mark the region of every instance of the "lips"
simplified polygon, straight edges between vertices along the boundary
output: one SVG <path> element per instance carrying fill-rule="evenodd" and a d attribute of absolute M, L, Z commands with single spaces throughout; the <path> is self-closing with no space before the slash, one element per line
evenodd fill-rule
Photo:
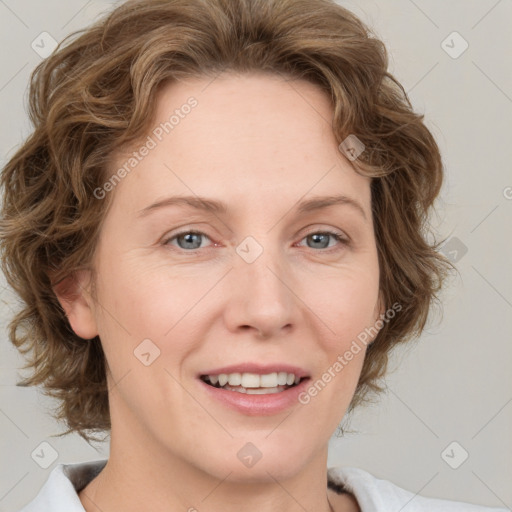
<path fill-rule="evenodd" d="M 248 388 L 244 390 L 241 386 L 231 388 L 228 384 L 223 387 L 214 386 L 200 378 L 197 379 L 202 393 L 223 407 L 230 409 L 247 416 L 265 416 L 277 414 L 301 405 L 299 397 L 309 385 L 310 377 L 302 377 L 298 383 L 290 386 L 278 386 L 274 388 Z M 226 367 L 226 369 L 239 369 L 240 365 L 236 367 Z M 214 372 L 225 369 L 208 370 Z M 269 371 L 266 366 L 264 371 Z"/>
<path fill-rule="evenodd" d="M 254 363 L 242 363 L 240 364 L 214 368 L 206 370 L 198 376 L 204 390 L 212 397 L 229 407 L 247 415 L 263 415 L 274 414 L 297 404 L 297 394 L 306 386 L 306 382 L 310 380 L 308 371 L 303 368 L 297 366 L 281 363 L 263 365 Z"/>

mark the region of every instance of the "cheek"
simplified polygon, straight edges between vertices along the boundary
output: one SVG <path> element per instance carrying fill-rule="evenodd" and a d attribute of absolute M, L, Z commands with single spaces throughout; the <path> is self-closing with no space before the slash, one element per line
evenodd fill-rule
<path fill-rule="evenodd" d="M 182 360 L 188 351 L 193 349 L 194 329 L 195 321 L 191 323 L 191 318 L 198 318 L 199 323 L 207 303 L 200 304 L 201 299 L 216 282 L 219 277 L 202 275 L 200 278 L 189 275 L 178 268 L 171 272 L 168 267 L 131 264 L 128 260 L 117 266 L 105 265 L 102 269 L 102 279 L 98 288 L 98 302 L 101 306 L 98 312 L 98 328 L 107 358 L 115 378 L 122 376 L 134 365 L 137 370 L 141 366 L 134 353 L 145 340 L 152 340 L 160 359 L 155 359 L 155 363 L 169 361 L 169 349 L 172 345 L 172 361 Z"/>
<path fill-rule="evenodd" d="M 191 318 L 201 319 L 201 310 L 205 315 L 222 314 L 215 299 L 213 305 L 211 299 L 219 290 L 208 296 L 224 273 L 225 269 L 201 266 L 162 263 L 137 252 L 132 255 L 116 255 L 112 252 L 102 254 L 101 280 L 98 289 L 102 325 L 100 329 L 100 337 L 115 345 L 121 343 L 136 347 L 143 339 L 168 340 L 181 330 L 185 324 L 191 329 L 195 324 L 200 332 L 200 324 L 190 323 Z M 375 308 L 378 296 L 378 263 L 375 255 L 368 253 L 340 267 L 316 265 L 314 269 L 289 268 L 291 288 L 300 298 L 295 307 L 304 309 L 304 313 L 314 321 L 324 334 L 323 338 L 326 348 L 340 350 L 363 330 L 375 322 Z M 229 289 L 237 284 L 228 279 L 219 285 L 227 294 L 221 302 L 224 308 L 229 307 Z"/>
<path fill-rule="evenodd" d="M 377 318 L 377 306 L 379 289 L 378 274 L 371 266 L 365 269 L 340 271 L 326 280 L 322 280 L 316 283 L 315 293 L 308 295 L 308 300 L 311 300 L 311 308 L 325 326 L 325 331 L 333 349 L 340 349 L 359 335 L 364 329 L 373 325 Z"/>
<path fill-rule="evenodd" d="M 99 295 L 106 312 L 112 313 L 105 318 L 107 323 L 111 323 L 114 319 L 118 320 L 118 328 L 125 327 L 129 332 L 134 331 L 134 336 L 140 336 L 161 335 L 168 331 L 178 319 L 174 317 L 183 316 L 187 304 L 195 297 L 196 303 L 200 294 L 195 281 L 186 279 L 177 272 L 171 274 L 168 267 L 164 268 L 153 266 L 125 258 L 125 260 L 120 260 L 118 265 L 113 265 L 112 261 L 106 261 L 102 268 L 102 280 Z"/>

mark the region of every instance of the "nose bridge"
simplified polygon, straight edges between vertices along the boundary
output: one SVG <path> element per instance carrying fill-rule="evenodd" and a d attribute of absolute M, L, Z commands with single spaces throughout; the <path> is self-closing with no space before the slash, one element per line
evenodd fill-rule
<path fill-rule="evenodd" d="M 267 236 L 256 238 L 251 236 L 243 240 L 236 248 L 237 257 L 235 261 L 232 278 L 237 291 L 234 295 L 236 303 L 231 305 L 237 313 L 234 321 L 239 325 L 251 326 L 258 330 L 268 334 L 285 326 L 292 322 L 292 316 L 294 296 L 287 284 L 289 277 L 284 255 L 280 247 L 272 242 L 272 236 L 267 233 Z"/>

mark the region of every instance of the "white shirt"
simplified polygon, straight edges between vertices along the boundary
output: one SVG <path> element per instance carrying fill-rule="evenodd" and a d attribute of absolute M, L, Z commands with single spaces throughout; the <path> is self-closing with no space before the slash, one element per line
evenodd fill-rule
<path fill-rule="evenodd" d="M 331 484 L 340 484 L 350 492 L 355 495 L 362 512 L 396 512 L 401 511 L 408 512 L 511 512 L 504 508 L 492 508 L 454 501 L 422 497 L 399 487 L 388 481 L 379 479 L 362 469 L 351 467 L 334 467 L 328 469 L 328 479 Z M 85 512 L 77 493 L 99 474 L 106 464 L 107 460 L 98 460 L 84 463 L 66 464 L 59 464 L 52 471 L 38 494 L 31 502 L 18 512 Z"/>

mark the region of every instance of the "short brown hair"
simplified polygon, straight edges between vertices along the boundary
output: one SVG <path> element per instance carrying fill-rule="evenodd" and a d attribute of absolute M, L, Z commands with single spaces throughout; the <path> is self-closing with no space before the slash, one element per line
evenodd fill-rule
<path fill-rule="evenodd" d="M 68 36 L 54 53 L 37 67 L 30 78 L 29 113 L 35 129 L 2 170 L 3 206 L 1 226 L 2 268 L 10 285 L 22 299 L 23 307 L 10 324 L 9 339 L 23 353 L 32 356 L 24 368 L 33 368 L 33 374 L 20 385 L 43 385 L 45 392 L 61 401 L 54 417 L 65 420 L 70 432 L 75 431 L 89 441 L 91 431 L 109 431 L 110 421 L 104 354 L 98 336 L 87 343 L 73 332 L 52 288 L 56 282 L 91 264 L 103 218 L 114 195 L 99 201 L 92 192 L 106 180 L 109 156 L 122 144 L 130 144 L 147 132 L 155 110 L 156 91 L 166 83 L 181 77 L 209 77 L 228 70 L 239 72 L 263 71 L 294 79 L 306 79 L 323 89 L 332 100 L 334 114 L 331 126 L 339 144 L 352 134 L 366 146 L 357 159 L 358 172 L 371 177 L 372 206 L 380 270 L 380 287 L 386 308 L 398 302 L 402 311 L 385 324 L 368 350 L 350 411 L 371 392 L 383 391 L 377 381 L 385 374 L 390 348 L 420 335 L 451 264 L 437 250 L 440 245 L 426 239 L 429 232 L 428 215 L 443 183 L 443 164 L 438 147 L 421 114 L 415 113 L 403 87 L 388 71 L 386 46 L 353 14 L 331 0 L 139 0 L 126 2 L 89 27 Z"/>

